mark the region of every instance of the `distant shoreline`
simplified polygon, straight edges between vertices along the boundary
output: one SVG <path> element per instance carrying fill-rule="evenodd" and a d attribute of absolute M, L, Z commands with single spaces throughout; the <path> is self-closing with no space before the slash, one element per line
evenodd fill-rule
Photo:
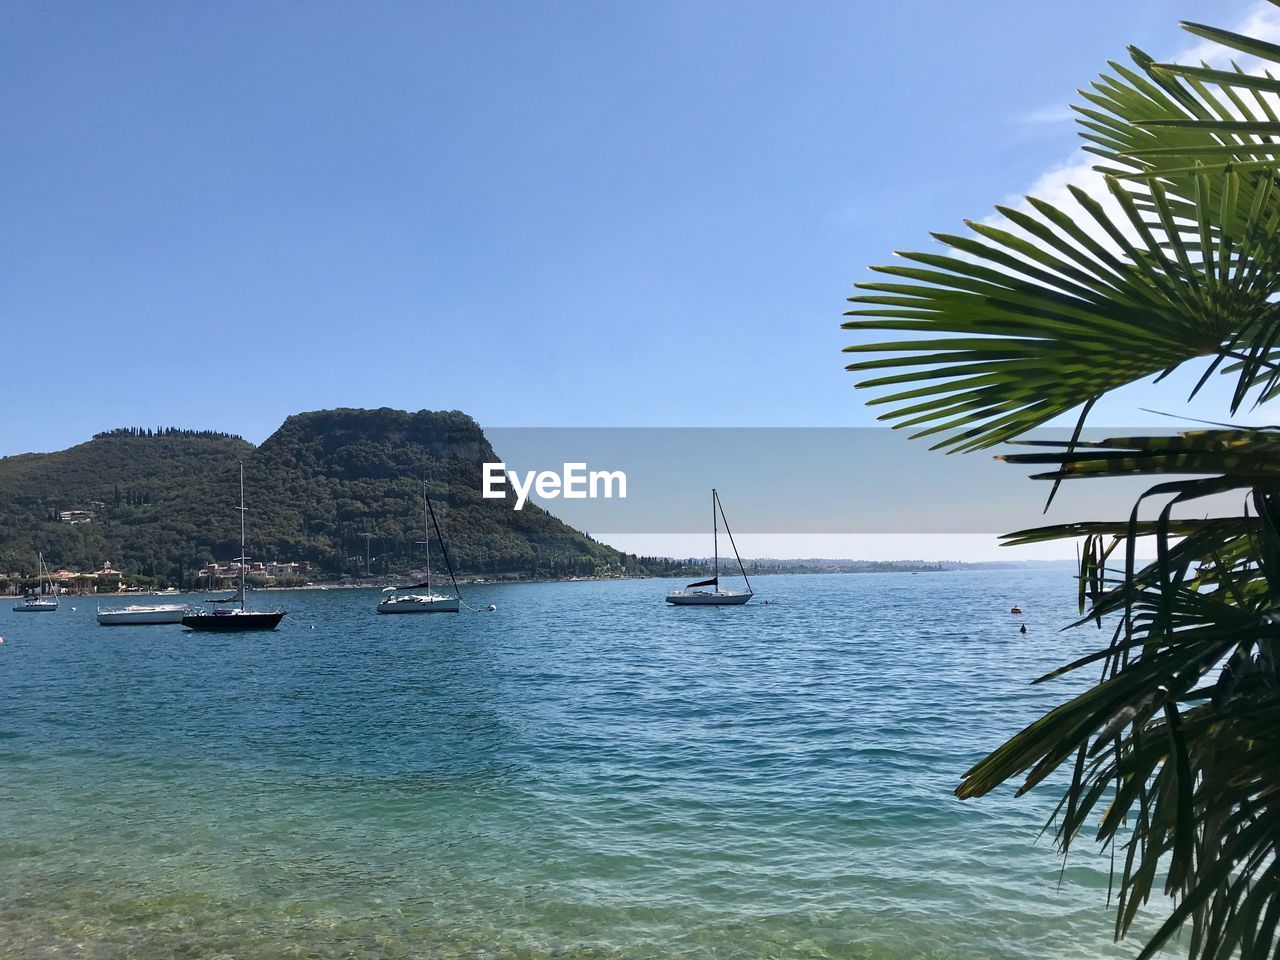
<path fill-rule="evenodd" d="M 897 568 L 871 567 L 860 569 L 777 569 L 765 571 L 749 571 L 749 577 L 813 575 L 817 576 L 894 574 L 957 573 L 982 571 L 1056 569 L 1075 568 L 1075 561 L 1025 561 L 1021 562 L 940 562 L 936 565 L 925 562 L 918 567 L 905 565 Z M 586 576 L 479 580 L 459 578 L 459 585 L 468 587 L 508 586 L 530 584 L 656 580 L 678 581 L 686 579 L 686 575 L 659 576 L 653 575 L 587 577 Z M 300 585 L 249 587 L 249 593 L 308 591 L 313 592 L 384 589 L 388 587 L 406 587 L 408 582 L 396 583 L 389 578 L 374 582 L 314 582 Z M 180 595 L 208 595 L 233 592 L 234 586 L 214 589 L 121 591 L 116 593 L 85 594 L 65 593 L 61 596 L 102 597 L 158 597 Z"/>
<path fill-rule="evenodd" d="M 819 560 L 815 559 L 793 561 L 762 561 L 772 564 L 768 569 L 748 569 L 748 577 L 822 575 L 958 573 L 979 571 L 1054 570 L 1076 570 L 1074 560 L 1002 561 L 882 561 Z M 678 581 L 704 574 L 698 570 L 684 573 L 667 575 L 640 574 L 635 576 L 581 576 L 492 579 L 459 578 L 460 585 L 478 587 L 532 584 L 650 580 Z M 369 582 L 316 582 L 287 586 L 249 586 L 249 592 L 316 591 L 403 588 L 415 581 L 408 577 L 389 577 Z M 234 592 L 235 585 L 210 589 L 202 588 L 184 590 L 176 588 L 93 593 L 63 592 L 58 595 L 68 597 L 159 597 L 186 594 L 212 595 Z M 17 591 L 7 596 L 22 596 Z"/>

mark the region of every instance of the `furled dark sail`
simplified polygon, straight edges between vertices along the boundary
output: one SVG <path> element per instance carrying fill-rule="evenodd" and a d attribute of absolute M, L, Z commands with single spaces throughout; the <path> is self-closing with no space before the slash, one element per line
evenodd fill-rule
<path fill-rule="evenodd" d="M 245 597 L 242 585 L 232 596 L 223 598 L 209 599 L 204 602 L 209 603 L 242 603 Z"/>
<path fill-rule="evenodd" d="M 714 577 L 709 579 L 688 584 L 686 589 L 708 586 L 718 586 L 718 577 Z"/>

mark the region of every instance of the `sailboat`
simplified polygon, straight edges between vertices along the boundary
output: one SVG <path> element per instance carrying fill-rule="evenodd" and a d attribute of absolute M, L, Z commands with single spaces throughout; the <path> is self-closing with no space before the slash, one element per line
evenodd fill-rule
<path fill-rule="evenodd" d="M 15 604 L 12 609 L 17 612 L 53 612 L 58 609 L 57 588 L 44 563 L 42 554 L 38 554 L 38 585 L 37 590 L 26 594 L 19 603 Z M 44 593 L 47 584 L 47 594 Z"/>
<path fill-rule="evenodd" d="M 711 578 L 688 584 L 684 589 L 671 592 L 666 597 L 667 602 L 676 605 L 739 605 L 747 603 L 754 595 L 727 522 L 717 491 L 712 488 L 713 518 L 714 573 Z M 719 586 L 718 524 L 723 521 L 742 575 L 747 587 L 746 591 L 721 590 Z M 712 587 L 709 591 L 701 588 Z"/>
<path fill-rule="evenodd" d="M 216 605 L 212 610 L 188 613 L 181 618 L 182 625 L 194 630 L 203 631 L 231 632 L 275 629 L 287 612 L 282 609 L 267 612 L 247 611 L 245 602 L 247 557 L 245 543 L 245 521 L 244 468 L 243 460 L 240 464 L 240 479 L 241 555 L 238 559 L 240 571 L 239 587 L 236 593 L 231 597 L 205 601 Z"/>
<path fill-rule="evenodd" d="M 389 587 L 382 590 L 383 598 L 376 608 L 378 614 L 448 612 L 459 613 L 460 595 L 449 556 L 431 505 L 424 480 L 423 486 L 424 526 L 428 540 L 416 542 L 427 546 L 426 577 L 424 582 L 403 587 Z M 430 560 L 430 531 L 433 526 L 439 542 L 456 595 L 450 596 L 432 592 Z M 419 590 L 426 593 L 412 593 Z"/>

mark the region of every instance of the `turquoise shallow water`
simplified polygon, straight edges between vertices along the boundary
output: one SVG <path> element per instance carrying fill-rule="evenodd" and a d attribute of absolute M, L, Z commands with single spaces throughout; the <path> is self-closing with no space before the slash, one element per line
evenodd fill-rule
<path fill-rule="evenodd" d="M 1132 957 L 1137 945 L 1111 945 L 1104 861 L 1075 854 L 1059 882 L 1060 860 L 1037 834 L 1052 797 L 957 802 L 950 793 L 965 767 L 1071 688 L 1029 688 L 1027 680 L 1100 640 L 1098 633 L 1057 634 L 1074 610 L 1073 583 L 1067 571 L 766 577 L 754 584 L 768 603 L 724 610 L 668 607 L 661 580 L 474 588 L 471 603 L 499 605 L 496 613 L 377 618 L 371 590 L 284 593 L 291 614 L 275 634 L 195 635 L 176 627 L 98 628 L 91 599 L 71 599 L 54 615 L 0 614 L 0 957 L 924 958 Z"/>

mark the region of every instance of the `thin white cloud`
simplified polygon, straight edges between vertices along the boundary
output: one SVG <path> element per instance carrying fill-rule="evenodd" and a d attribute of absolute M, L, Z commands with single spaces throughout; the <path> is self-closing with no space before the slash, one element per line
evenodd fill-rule
<path fill-rule="evenodd" d="M 1047 107 L 1031 111 L 1019 117 L 1018 122 L 1024 125 L 1033 126 L 1039 126 L 1056 125 L 1071 122 L 1075 119 L 1075 114 L 1067 105 Z"/>
<path fill-rule="evenodd" d="M 1168 58 L 1173 62 L 1188 64 L 1204 63 L 1219 69 L 1230 68 L 1233 62 L 1247 73 L 1259 73 L 1274 65 L 1256 57 L 1245 55 L 1209 40 L 1201 40 Z M 1262 0 L 1242 20 L 1229 28 L 1234 32 L 1273 43 L 1280 43 L 1280 8 Z M 1026 113 L 1017 118 L 1019 123 L 1030 126 L 1054 125 L 1072 121 L 1077 117 L 1067 105 L 1049 105 Z"/>
<path fill-rule="evenodd" d="M 1195 63 L 1202 61 L 1216 68 L 1228 67 L 1234 59 L 1244 71 L 1252 73 L 1261 72 L 1267 63 L 1251 56 L 1246 56 L 1208 40 L 1202 40 L 1174 57 L 1174 62 Z M 1280 9 L 1267 2 L 1259 2 L 1242 21 L 1230 29 L 1234 32 L 1272 43 L 1280 43 Z"/>
<path fill-rule="evenodd" d="M 1006 198 L 1005 205 L 1025 210 L 1031 210 L 1024 196 L 1032 196 L 1060 207 L 1069 207 L 1075 204 L 1069 188 L 1073 186 L 1085 189 L 1091 196 L 1101 199 L 1109 197 L 1104 177 L 1093 169 L 1099 158 L 1077 150 L 1068 160 L 1047 170 L 1038 177 L 1022 195 L 1014 195 Z"/>
<path fill-rule="evenodd" d="M 1100 202 L 1107 216 L 1131 239 L 1138 238 L 1121 207 L 1112 197 L 1104 176 L 1093 169 L 1101 160 L 1096 156 L 1078 149 L 1063 161 L 1043 173 L 1023 192 L 1006 197 L 1001 205 L 1025 212 L 1031 212 L 1032 208 L 1025 198 L 1030 195 L 1074 214 L 1080 209 L 1069 188 L 1076 187 Z M 1229 68 L 1234 61 L 1245 72 L 1260 73 L 1276 64 L 1245 55 L 1204 39 L 1169 57 L 1169 61 L 1187 64 L 1203 62 L 1217 68 Z M 1234 32 L 1280 45 L 1280 9 L 1265 0 L 1260 0 L 1240 21 L 1226 28 Z M 1100 227 L 1091 228 L 1089 221 L 1080 221 L 1092 237 L 1114 251 L 1117 247 Z M 987 224 L 1017 231 L 1000 213 L 993 213 L 982 221 Z M 1050 110 L 1042 110 L 1028 115 L 1048 118 L 1055 114 Z"/>

